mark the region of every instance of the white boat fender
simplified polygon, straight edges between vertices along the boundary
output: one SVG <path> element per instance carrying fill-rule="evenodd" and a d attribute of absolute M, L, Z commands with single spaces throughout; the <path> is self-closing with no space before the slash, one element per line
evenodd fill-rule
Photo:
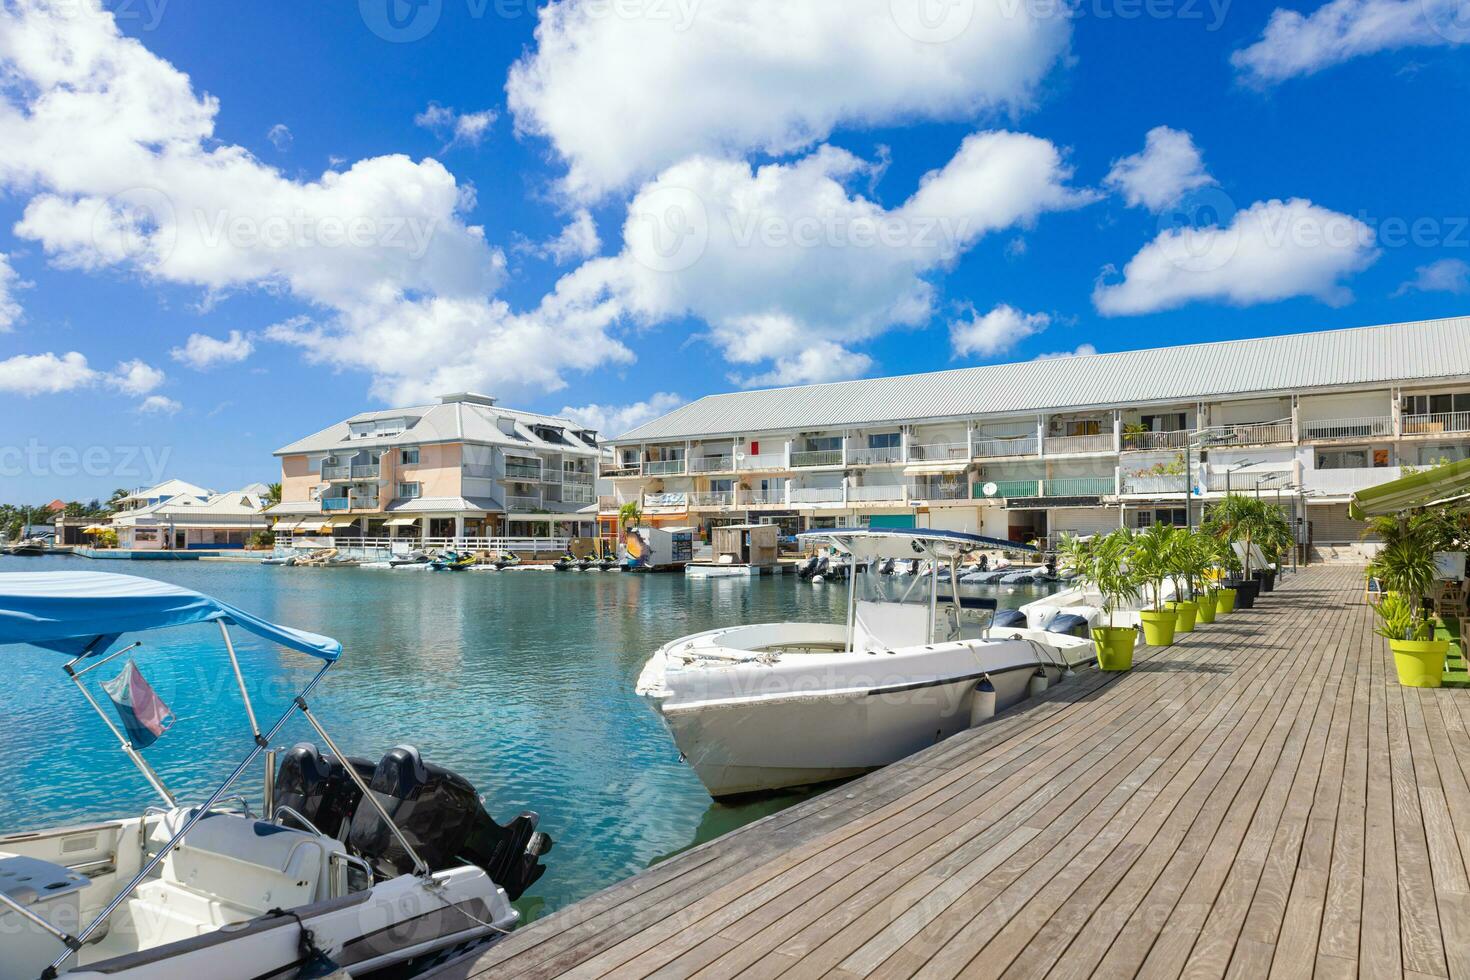
<path fill-rule="evenodd" d="M 996 712 L 996 691 L 988 675 L 977 681 L 972 700 L 970 726 L 974 727 L 992 718 Z"/>
<path fill-rule="evenodd" d="M 1028 686 L 1028 695 L 1034 697 L 1046 691 L 1048 686 L 1048 680 L 1046 672 L 1043 667 L 1038 666 L 1035 672 L 1030 679 Z"/>

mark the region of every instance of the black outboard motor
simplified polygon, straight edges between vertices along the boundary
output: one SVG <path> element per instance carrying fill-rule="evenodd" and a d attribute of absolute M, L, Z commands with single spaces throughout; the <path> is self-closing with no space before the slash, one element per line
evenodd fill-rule
<path fill-rule="evenodd" d="M 909 559 L 909 574 L 914 575 L 919 575 L 921 571 L 921 564 L 920 559 Z"/>
<path fill-rule="evenodd" d="M 552 838 L 535 830 L 539 817 L 533 812 L 525 812 L 503 827 L 486 812 L 472 784 L 450 770 L 423 762 L 416 748 L 400 745 L 384 755 L 373 771 L 368 787 L 430 870 L 439 871 L 469 862 L 480 867 L 515 901 L 546 871 L 538 859 L 553 848 Z M 349 846 L 383 876 L 390 877 L 413 872 L 413 862 L 373 806 L 360 805 L 353 818 L 348 839 Z"/>
<path fill-rule="evenodd" d="M 813 577 L 819 561 L 819 556 L 813 555 L 800 565 L 797 572 L 799 580 L 807 580 Z"/>
<path fill-rule="evenodd" d="M 878 569 L 880 574 L 885 575 L 893 575 L 895 564 L 895 559 L 890 557 L 882 561 Z"/>
<path fill-rule="evenodd" d="M 339 840 L 343 837 L 361 798 L 361 792 L 351 778 L 341 760 L 330 754 L 322 754 L 313 743 L 302 742 L 296 745 L 281 757 L 274 782 L 274 799 L 277 807 L 287 807 L 307 820 L 322 834 Z M 353 766 L 366 782 L 375 770 L 372 762 L 349 757 L 347 764 Z M 275 814 L 266 814 L 267 819 L 273 819 Z"/>
<path fill-rule="evenodd" d="M 1018 609 L 998 611 L 992 621 L 992 628 L 1025 628 L 1029 624 L 1026 615 Z"/>

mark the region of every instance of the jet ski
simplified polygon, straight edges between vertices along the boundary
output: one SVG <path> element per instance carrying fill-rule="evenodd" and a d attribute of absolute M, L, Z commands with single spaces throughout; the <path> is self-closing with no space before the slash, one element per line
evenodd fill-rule
<path fill-rule="evenodd" d="M 431 568 L 436 571 L 462 571 L 471 567 L 477 563 L 478 559 L 472 554 L 453 551 L 445 551 L 430 562 Z"/>
<path fill-rule="evenodd" d="M 407 555 L 392 559 L 388 563 L 389 566 L 394 568 L 412 565 L 426 564 L 430 563 L 431 559 L 427 553 L 421 550 L 415 550 Z"/>
<path fill-rule="evenodd" d="M 571 570 L 578 567 L 580 560 L 568 549 L 566 553 L 560 559 L 553 563 L 552 567 L 557 571 L 562 572 Z"/>
<path fill-rule="evenodd" d="M 502 570 L 520 565 L 521 561 L 518 555 L 514 552 L 502 551 L 497 554 L 495 558 L 488 562 L 489 566 L 498 570 Z"/>
<path fill-rule="evenodd" d="M 611 571 L 617 568 L 617 559 L 616 552 L 610 542 L 606 541 L 600 542 L 599 556 L 596 563 L 599 571 Z"/>

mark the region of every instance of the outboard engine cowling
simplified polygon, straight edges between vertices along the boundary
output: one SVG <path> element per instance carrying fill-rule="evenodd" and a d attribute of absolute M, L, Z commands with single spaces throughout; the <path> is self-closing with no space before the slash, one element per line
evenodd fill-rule
<path fill-rule="evenodd" d="M 368 788 L 421 858 L 436 872 L 469 862 L 482 868 L 514 901 L 545 872 L 538 859 L 552 848 L 552 838 L 536 830 L 537 814 L 525 812 L 503 827 L 487 813 L 472 784 L 451 770 L 423 762 L 414 746 L 398 746 L 384 755 L 373 771 Z M 348 840 L 349 846 L 372 865 L 376 872 L 389 878 L 414 871 L 412 860 L 374 807 L 363 803 L 354 814 Z"/>
<path fill-rule="evenodd" d="M 361 798 L 361 792 L 348 773 L 343 762 L 333 755 L 321 753 L 313 743 L 304 742 L 297 744 L 281 757 L 274 782 L 274 800 L 277 807 L 287 807 L 307 820 L 323 835 L 340 839 L 349 824 Z M 369 779 L 374 771 L 373 763 L 361 759 L 349 758 L 346 764 L 354 767 L 364 780 Z M 275 814 L 266 814 L 267 819 L 273 819 Z"/>

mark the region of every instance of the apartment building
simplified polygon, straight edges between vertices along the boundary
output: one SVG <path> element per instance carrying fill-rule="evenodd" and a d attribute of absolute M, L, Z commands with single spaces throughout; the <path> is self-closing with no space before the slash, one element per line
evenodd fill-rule
<path fill-rule="evenodd" d="M 600 454 L 598 434 L 567 419 L 508 409 L 486 394 L 456 393 L 441 396 L 438 404 L 357 414 L 276 451 L 281 464 L 282 501 L 270 510 L 278 533 L 372 539 L 441 539 L 556 538 L 592 534 L 596 521 L 597 473 Z"/>
<path fill-rule="evenodd" d="M 1363 528 L 1346 515 L 1352 492 L 1400 477 L 1404 469 L 1470 456 L 1470 317 L 949 370 L 929 374 L 717 395 L 703 398 L 612 440 L 613 459 L 603 468 L 615 491 L 599 503 L 605 520 L 627 501 L 639 501 L 646 523 L 712 526 L 744 521 L 780 523 L 788 532 L 828 526 L 925 527 L 970 531 L 1013 540 L 1185 521 L 1230 490 L 1268 495 L 1306 517 L 1302 530 L 1318 545 L 1355 543 Z"/>
<path fill-rule="evenodd" d="M 268 529 L 270 523 L 265 514 L 268 488 L 261 484 L 252 484 L 234 491 L 217 492 L 175 478 L 150 487 L 140 488 L 113 502 L 117 510 L 109 519 L 91 522 L 88 528 L 115 530 L 119 549 L 141 551 L 172 550 L 237 550 L 247 547 L 255 535 Z M 85 533 L 75 542 L 84 543 Z"/>

